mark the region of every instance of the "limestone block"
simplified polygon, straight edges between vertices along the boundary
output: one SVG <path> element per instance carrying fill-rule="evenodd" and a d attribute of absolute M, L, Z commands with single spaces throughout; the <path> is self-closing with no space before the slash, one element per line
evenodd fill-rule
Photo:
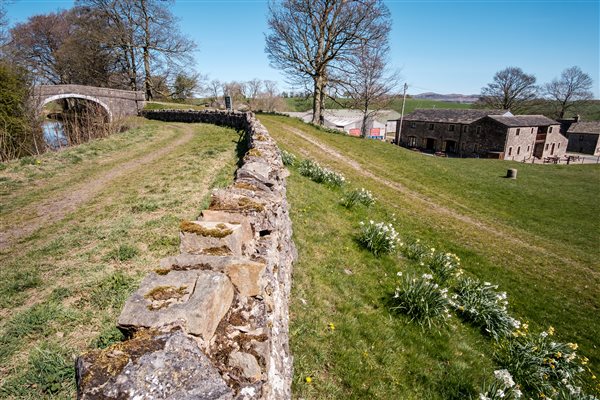
<path fill-rule="evenodd" d="M 247 244 L 254 238 L 254 234 L 251 226 L 250 221 L 247 217 L 241 214 L 222 211 L 206 210 L 201 212 L 200 221 L 219 222 L 225 222 L 231 224 L 237 224 L 241 225 L 242 229 L 242 243 Z"/>
<path fill-rule="evenodd" d="M 201 351 L 195 341 L 179 331 L 138 338 L 118 344 L 107 349 L 92 351 L 77 358 L 76 367 L 79 399 L 84 400 L 107 399 L 160 399 L 179 400 L 188 399 L 229 400 L 233 398 L 233 393 L 222 378 L 218 371 Z"/>
<path fill-rule="evenodd" d="M 180 249 L 181 253 L 196 254 L 218 255 L 222 256 L 229 255 L 242 256 L 243 230 L 241 224 L 231 224 L 222 222 L 200 221 L 184 221 L 181 226 L 180 239 L 181 240 Z"/>
<path fill-rule="evenodd" d="M 256 359 L 253 355 L 247 353 L 234 351 L 230 354 L 228 363 L 230 367 L 235 368 L 239 368 L 242 374 L 245 378 L 249 379 L 254 382 L 261 379 L 261 369 Z"/>
<path fill-rule="evenodd" d="M 150 273 L 142 282 L 139 289 L 128 299 L 118 320 L 118 326 L 125 330 L 136 330 L 140 328 L 159 328 L 175 324 L 181 324 L 188 333 L 201 337 L 207 342 L 211 340 L 219 323 L 230 307 L 233 299 L 234 289 L 232 284 L 227 276 L 219 272 L 196 270 L 187 271 L 172 271 L 165 275 Z"/>
<path fill-rule="evenodd" d="M 266 267 L 266 264 L 249 261 L 242 263 L 234 263 L 225 267 L 225 272 L 240 294 L 241 295 L 247 297 L 262 294 L 262 281 L 263 273 Z"/>

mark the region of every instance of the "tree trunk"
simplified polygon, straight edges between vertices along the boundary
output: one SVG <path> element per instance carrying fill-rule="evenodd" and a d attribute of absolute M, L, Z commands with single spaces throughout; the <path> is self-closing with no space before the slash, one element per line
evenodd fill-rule
<path fill-rule="evenodd" d="M 149 25 L 150 21 L 150 17 L 148 13 L 147 4 L 146 0 L 141 0 L 141 10 L 143 14 L 144 22 L 144 45 L 142 49 L 143 51 L 143 58 L 145 73 L 145 81 L 144 81 L 146 96 L 146 100 L 152 100 L 153 95 L 150 66 L 150 29 Z"/>
<path fill-rule="evenodd" d="M 313 103 L 313 114 L 312 123 L 319 125 L 323 125 L 323 117 L 322 115 L 323 111 L 324 91 L 325 81 L 322 76 L 318 76 L 314 78 Z"/>

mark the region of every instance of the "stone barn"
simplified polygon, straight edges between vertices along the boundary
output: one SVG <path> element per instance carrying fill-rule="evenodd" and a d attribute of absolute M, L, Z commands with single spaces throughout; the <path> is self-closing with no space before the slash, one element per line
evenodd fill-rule
<path fill-rule="evenodd" d="M 592 121 L 590 122 L 577 122 L 572 124 L 567 131 L 568 143 L 567 151 L 573 152 L 600 156 L 600 145 L 599 141 L 600 135 L 600 121 Z"/>
<path fill-rule="evenodd" d="M 516 116 L 507 110 L 451 109 L 418 109 L 404 117 L 400 134 L 400 145 L 432 153 L 442 153 L 446 155 L 458 157 L 481 157 L 505 159 L 519 161 L 527 161 L 535 157 L 539 159 L 565 155 L 567 140 L 560 132 L 560 124 L 544 116 L 538 115 L 522 115 Z"/>

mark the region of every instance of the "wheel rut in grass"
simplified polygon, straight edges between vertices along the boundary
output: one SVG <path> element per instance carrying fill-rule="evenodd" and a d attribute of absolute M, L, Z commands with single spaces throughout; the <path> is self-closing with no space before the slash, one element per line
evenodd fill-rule
<path fill-rule="evenodd" d="M 4 250 L 23 238 L 30 236 L 39 229 L 62 219 L 69 214 L 75 211 L 83 204 L 90 200 L 112 182 L 121 177 L 137 169 L 147 165 L 169 154 L 179 147 L 190 142 L 194 135 L 194 128 L 190 126 L 178 126 L 168 125 L 172 129 L 183 130 L 183 135 L 165 146 L 141 157 L 135 158 L 114 167 L 105 173 L 81 184 L 67 192 L 68 188 L 62 193 L 37 205 L 31 210 L 23 210 L 23 212 L 30 211 L 34 217 L 27 220 L 24 226 L 8 227 L 0 233 L 0 251 Z"/>
<path fill-rule="evenodd" d="M 439 204 L 432 199 L 408 188 L 400 183 L 394 182 L 377 175 L 367 170 L 357 161 L 347 156 L 342 154 L 333 148 L 314 138 L 299 129 L 282 124 L 282 128 L 308 142 L 319 149 L 326 154 L 347 165 L 361 175 L 377 182 L 414 199 L 421 202 L 432 211 L 444 215 L 448 216 L 467 224 L 509 243 L 541 253 L 573 266 L 581 267 L 580 263 L 572 259 L 561 256 L 553 253 L 550 249 L 534 245 L 530 243 L 530 238 L 525 239 L 512 233 L 507 232 L 496 228 L 489 225 L 484 222 L 463 214 Z M 459 207 L 466 208 L 465 206 L 455 202 Z"/>

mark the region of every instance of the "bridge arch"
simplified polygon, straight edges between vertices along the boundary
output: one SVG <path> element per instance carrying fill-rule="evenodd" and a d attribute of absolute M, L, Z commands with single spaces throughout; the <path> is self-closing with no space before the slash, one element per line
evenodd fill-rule
<path fill-rule="evenodd" d="M 98 104 L 106 111 L 109 118 L 109 122 L 113 122 L 113 115 L 111 110 L 109 106 L 100 100 L 94 97 L 86 95 L 74 93 L 66 93 L 54 95 L 44 98 L 41 102 L 39 106 L 40 110 L 47 104 L 54 101 L 69 98 L 73 98 L 84 99 Z"/>

